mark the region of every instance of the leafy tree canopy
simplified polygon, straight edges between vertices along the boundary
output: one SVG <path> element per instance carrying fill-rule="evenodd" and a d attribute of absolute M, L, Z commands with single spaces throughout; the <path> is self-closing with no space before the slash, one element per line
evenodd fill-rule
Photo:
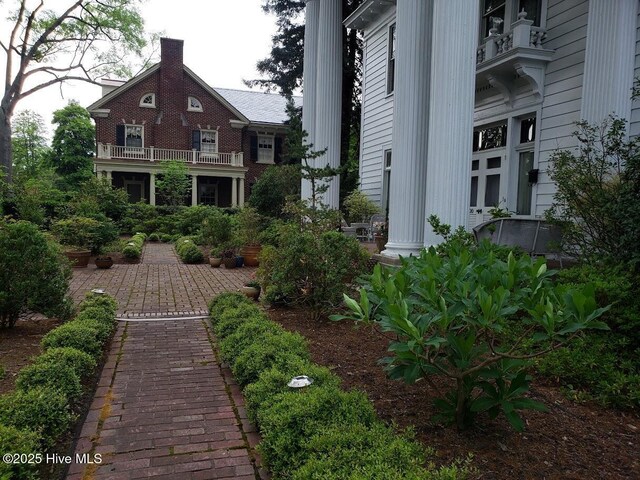
<path fill-rule="evenodd" d="M 13 157 L 13 165 L 15 174 L 29 178 L 34 178 L 43 167 L 49 151 L 44 120 L 41 115 L 31 110 L 25 110 L 18 113 L 15 117 L 13 125 L 12 145 Z"/>

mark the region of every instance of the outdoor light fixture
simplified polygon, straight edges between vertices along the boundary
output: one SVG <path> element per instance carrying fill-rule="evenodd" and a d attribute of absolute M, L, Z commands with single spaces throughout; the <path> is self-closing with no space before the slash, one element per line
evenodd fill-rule
<path fill-rule="evenodd" d="M 308 386 L 312 384 L 313 383 L 313 379 L 305 375 L 300 375 L 302 376 L 297 376 L 293 377 L 291 381 L 287 384 L 288 387 L 293 388 L 303 388 Z"/>
<path fill-rule="evenodd" d="M 105 294 L 105 290 L 100 288 L 96 288 L 91 290 L 91 293 L 99 295 L 103 295 Z"/>

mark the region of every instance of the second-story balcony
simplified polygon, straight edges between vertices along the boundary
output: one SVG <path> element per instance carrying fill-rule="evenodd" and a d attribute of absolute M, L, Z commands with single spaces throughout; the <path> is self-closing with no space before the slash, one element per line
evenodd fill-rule
<path fill-rule="evenodd" d="M 118 146 L 110 144 L 97 143 L 97 158 L 103 160 L 123 160 L 157 162 L 173 160 L 191 164 L 239 167 L 243 167 L 243 152 L 220 153 L 220 152 L 211 153 L 203 151 L 193 150 L 181 150 L 150 147 L 141 148 L 135 147 Z"/>
<path fill-rule="evenodd" d="M 544 42 L 547 30 L 533 25 L 533 21 L 526 19 L 526 13 L 521 11 L 517 21 L 511 24 L 511 30 L 499 35 L 496 29 L 492 29 L 484 44 L 480 45 L 477 51 L 476 66 L 477 86 L 487 82 L 501 91 L 505 97 L 505 101 L 510 102 L 513 94 L 513 78 L 520 77 L 527 81 L 534 95 L 542 97 L 543 80 L 546 64 L 550 61 L 554 51 L 544 48 Z"/>

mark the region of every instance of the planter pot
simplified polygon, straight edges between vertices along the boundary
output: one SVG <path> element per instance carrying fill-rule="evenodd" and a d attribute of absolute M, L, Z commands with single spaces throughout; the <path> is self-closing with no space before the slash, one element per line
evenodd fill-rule
<path fill-rule="evenodd" d="M 261 290 L 259 287 L 243 286 L 240 290 L 243 294 L 249 298 L 250 298 L 257 301 L 261 292 Z"/>
<path fill-rule="evenodd" d="M 255 267 L 259 266 L 258 255 L 261 252 L 262 248 L 260 245 L 253 245 L 251 246 L 246 246 L 242 248 L 241 252 L 244 258 L 244 263 L 246 266 Z"/>
<path fill-rule="evenodd" d="M 236 267 L 243 267 L 244 263 L 244 257 L 242 256 L 236 256 Z"/>
<path fill-rule="evenodd" d="M 91 250 L 78 250 L 76 251 L 66 251 L 65 254 L 71 263 L 73 268 L 86 268 L 89 262 L 91 254 Z"/>
<path fill-rule="evenodd" d="M 219 257 L 218 258 L 214 257 L 210 257 L 209 260 L 210 265 L 215 268 L 219 268 L 222 263 L 223 259 Z"/>
<path fill-rule="evenodd" d="M 374 234 L 374 239 L 378 252 L 382 252 L 388 240 L 388 236 L 386 235 Z"/>
<path fill-rule="evenodd" d="M 114 263 L 112 258 L 110 257 L 97 257 L 95 260 L 95 264 L 98 269 L 109 269 Z"/>
<path fill-rule="evenodd" d="M 227 257 L 223 258 L 222 262 L 225 268 L 230 269 L 236 268 L 236 257 L 226 258 Z"/>

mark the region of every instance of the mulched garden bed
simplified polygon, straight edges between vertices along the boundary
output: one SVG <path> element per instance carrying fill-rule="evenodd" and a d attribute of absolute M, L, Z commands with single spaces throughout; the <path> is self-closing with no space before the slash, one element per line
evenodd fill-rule
<path fill-rule="evenodd" d="M 605 409 L 593 404 L 578 404 L 564 397 L 557 386 L 539 382 L 532 384 L 531 396 L 545 404 L 549 409 L 548 413 L 529 411 L 522 413 L 528 428 L 522 433 L 514 432 L 502 416 L 492 421 L 486 416 L 478 418 L 477 425 L 469 431 L 458 433 L 454 428 L 434 424 L 431 419 L 435 412 L 432 403 L 436 393 L 425 382 L 409 385 L 388 379 L 377 360 L 387 355 L 387 339 L 368 327 L 355 328 L 352 322 L 311 321 L 309 314 L 303 310 L 277 307 L 268 311 L 271 318 L 289 330 L 298 332 L 307 338 L 313 360 L 332 369 L 342 379 L 344 388 L 364 390 L 374 403 L 380 417 L 388 422 L 394 421 L 401 427 L 414 426 L 419 440 L 426 446 L 434 448 L 437 452 L 436 464 L 447 464 L 470 453 L 474 456 L 472 463 L 479 472 L 477 479 L 623 479 L 640 478 L 640 412 L 622 412 Z M 441 388 L 447 388 L 446 381 L 437 379 L 436 383 Z"/>
<path fill-rule="evenodd" d="M 4 378 L 0 378 L 0 394 L 7 393 L 15 388 L 15 379 L 20 369 L 31 363 L 32 358 L 42 353 L 40 342 L 44 335 L 62 323 L 56 319 L 42 318 L 33 314 L 32 318 L 18 320 L 14 328 L 0 329 L 0 364 L 4 369 L 5 373 Z"/>

